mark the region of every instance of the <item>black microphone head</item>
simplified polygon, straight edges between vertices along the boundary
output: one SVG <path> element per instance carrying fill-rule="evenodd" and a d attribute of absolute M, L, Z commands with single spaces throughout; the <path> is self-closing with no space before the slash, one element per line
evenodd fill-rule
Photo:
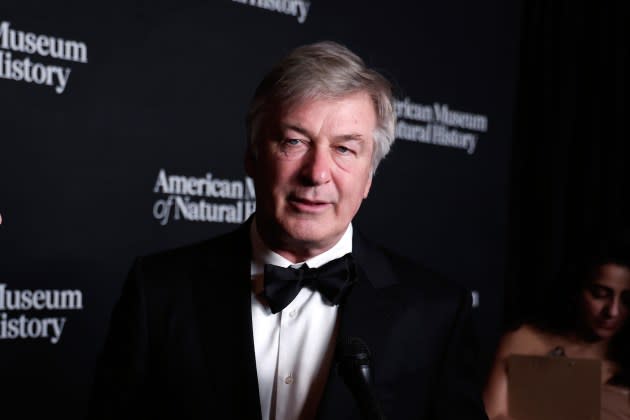
<path fill-rule="evenodd" d="M 371 364 L 372 355 L 368 347 L 364 341 L 357 337 L 345 337 L 338 341 L 336 349 L 336 357 L 338 365 L 338 372 L 355 399 L 363 418 L 370 420 L 384 420 L 385 418 L 373 388 L 373 370 Z"/>
<path fill-rule="evenodd" d="M 337 356 L 340 362 L 343 360 L 348 362 L 352 361 L 352 363 L 369 364 L 371 357 L 370 351 L 367 345 L 361 338 L 355 337 L 345 337 L 337 344 Z"/>
<path fill-rule="evenodd" d="M 338 342 L 336 352 L 336 357 L 338 364 L 338 372 L 347 384 L 349 382 L 354 383 L 358 381 L 363 381 L 367 384 L 372 383 L 371 354 L 369 348 L 363 340 L 357 337 L 345 337 Z"/>

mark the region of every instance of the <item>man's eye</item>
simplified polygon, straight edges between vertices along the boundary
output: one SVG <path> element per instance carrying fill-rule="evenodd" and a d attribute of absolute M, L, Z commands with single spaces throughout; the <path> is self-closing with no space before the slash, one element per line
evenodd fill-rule
<path fill-rule="evenodd" d="M 342 154 L 348 154 L 352 152 L 352 150 L 344 146 L 337 146 L 337 151 Z"/>
<path fill-rule="evenodd" d="M 296 139 L 284 139 L 283 142 L 283 144 L 290 146 L 295 146 L 299 144 L 300 144 L 300 140 Z"/>

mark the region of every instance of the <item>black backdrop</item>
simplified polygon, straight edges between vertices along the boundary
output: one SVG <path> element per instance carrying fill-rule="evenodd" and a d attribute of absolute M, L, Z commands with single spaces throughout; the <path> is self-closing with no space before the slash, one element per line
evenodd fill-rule
<path fill-rule="evenodd" d="M 13 404 L 27 418 L 45 414 L 53 417 L 80 418 L 85 408 L 94 363 L 104 338 L 109 315 L 133 257 L 198 240 L 235 228 L 235 223 L 186 220 L 186 203 L 207 203 L 245 209 L 251 202 L 241 162 L 245 144 L 243 121 L 247 104 L 260 77 L 293 46 L 328 38 L 347 45 L 396 83 L 401 121 L 406 128 L 378 171 L 370 194 L 355 222 L 371 238 L 436 270 L 475 291 L 477 323 L 484 362 L 488 364 L 501 323 L 504 274 L 506 263 L 508 179 L 518 39 L 519 11 L 517 3 L 499 1 L 383 2 L 313 0 L 303 18 L 259 7 L 271 2 L 213 1 L 101 2 L 87 5 L 83 2 L 43 3 L 29 1 L 0 6 L 0 180 L 0 281 L 6 293 L 0 299 L 0 364 L 3 411 Z M 201 197 L 155 187 L 161 170 L 167 176 L 221 179 L 244 187 L 243 197 Z M 32 307 L 38 290 L 71 295 L 66 306 Z M 57 344 L 39 330 L 45 318 L 66 319 Z M 30 60 L 31 77 L 16 72 L 9 60 Z M 47 43 L 60 42 L 69 54 L 51 58 Z M 7 307 L 9 295 L 20 294 L 22 306 Z M 60 77 L 70 69 L 69 76 L 61 94 Z M 39 35 L 49 39 L 29 48 L 27 38 L 36 43 Z M 168 218 L 158 217 L 165 208 L 172 202 Z M 12 330 L 22 316 L 23 331 Z"/>
<path fill-rule="evenodd" d="M 608 241 L 617 241 L 630 245 L 630 146 L 627 130 L 630 90 L 630 31 L 627 24 L 630 19 L 630 10 L 626 2 L 588 2 L 532 0 L 523 3 L 520 73 L 511 169 L 509 263 L 506 308 L 507 324 L 517 325 L 521 320 L 560 310 L 558 303 L 565 299 L 575 278 L 570 275 L 574 267 Z"/>

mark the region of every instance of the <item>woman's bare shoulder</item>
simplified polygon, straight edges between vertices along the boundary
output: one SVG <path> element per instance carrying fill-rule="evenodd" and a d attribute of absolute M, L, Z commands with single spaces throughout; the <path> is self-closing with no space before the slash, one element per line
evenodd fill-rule
<path fill-rule="evenodd" d="M 553 336 L 529 324 L 525 324 L 515 330 L 507 333 L 501 338 L 498 351 L 501 355 L 506 356 L 512 354 L 535 355 L 542 355 L 547 353 L 550 347 L 552 349 Z"/>

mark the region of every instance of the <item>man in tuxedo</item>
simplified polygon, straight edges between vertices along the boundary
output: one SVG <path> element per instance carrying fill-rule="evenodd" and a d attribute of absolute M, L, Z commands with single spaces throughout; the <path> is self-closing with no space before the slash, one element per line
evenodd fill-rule
<path fill-rule="evenodd" d="M 395 121 L 390 84 L 347 48 L 328 41 L 296 48 L 270 71 L 257 88 L 247 116 L 248 147 L 244 166 L 255 182 L 257 206 L 256 215 L 234 232 L 194 245 L 137 259 L 113 313 L 110 330 L 97 372 L 90 412 L 90 418 L 307 419 L 359 419 L 369 415 L 369 408 L 388 419 L 486 419 L 481 401 L 470 315 L 470 295 L 411 262 L 373 246 L 350 223 L 368 194 L 376 168 L 393 143 Z M 363 389 L 352 378 L 352 361 L 369 355 L 370 374 Z M 362 344 L 354 355 L 348 337 L 358 337 Z"/>

